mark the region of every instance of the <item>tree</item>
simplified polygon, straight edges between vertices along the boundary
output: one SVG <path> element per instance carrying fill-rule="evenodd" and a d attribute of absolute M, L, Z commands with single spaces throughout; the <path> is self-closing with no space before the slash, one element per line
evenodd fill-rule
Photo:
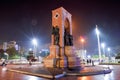
<path fill-rule="evenodd" d="M 17 55 L 18 57 L 18 51 L 13 47 L 11 48 L 10 48 L 6 50 L 9 55 L 10 58 L 16 56 Z"/>
<path fill-rule="evenodd" d="M 30 61 L 35 62 L 33 61 L 37 61 L 37 58 L 36 60 L 34 54 L 33 56 L 33 51 L 29 51 L 29 55 L 27 56 L 27 60 Z"/>
<path fill-rule="evenodd" d="M 38 56 L 45 57 L 49 55 L 51 53 L 44 51 L 41 52 L 41 54 L 40 52 Z"/>
<path fill-rule="evenodd" d="M 120 54 L 119 52 L 115 58 L 116 59 L 120 59 Z"/>
<path fill-rule="evenodd" d="M 3 58 L 4 56 L 4 50 L 2 49 L 0 49 L 0 58 Z"/>

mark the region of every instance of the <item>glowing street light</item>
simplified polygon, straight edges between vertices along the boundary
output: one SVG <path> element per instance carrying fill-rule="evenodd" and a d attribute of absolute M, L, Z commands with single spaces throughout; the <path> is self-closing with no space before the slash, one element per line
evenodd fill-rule
<path fill-rule="evenodd" d="M 109 48 L 107 48 L 107 49 L 109 53 L 111 49 Z"/>
<path fill-rule="evenodd" d="M 84 49 L 84 45 L 85 39 L 82 37 L 80 37 L 80 41 L 82 45 L 82 49 Z"/>
<path fill-rule="evenodd" d="M 101 43 L 102 48 L 105 48 L 105 43 Z"/>
<path fill-rule="evenodd" d="M 96 24 L 96 31 L 98 43 L 98 45 L 99 57 L 100 63 L 101 61 L 101 53 L 100 42 L 100 38 L 99 37 L 100 33 Z"/>
<path fill-rule="evenodd" d="M 32 41 L 33 45 L 36 46 L 37 46 L 37 40 L 34 38 Z"/>
<path fill-rule="evenodd" d="M 84 43 L 86 41 L 82 38 L 81 37 L 81 42 Z"/>
<path fill-rule="evenodd" d="M 32 51 L 32 48 L 29 48 L 29 51 Z"/>
<path fill-rule="evenodd" d="M 36 56 L 37 46 L 37 39 L 34 38 L 32 41 L 32 42 L 34 46 L 34 56 Z"/>

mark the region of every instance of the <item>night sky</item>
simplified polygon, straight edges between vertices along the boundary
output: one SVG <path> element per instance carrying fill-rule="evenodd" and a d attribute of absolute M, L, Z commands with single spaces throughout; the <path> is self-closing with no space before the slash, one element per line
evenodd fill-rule
<path fill-rule="evenodd" d="M 0 1 L 0 42 L 9 41 L 15 40 L 24 44 L 29 43 L 30 41 L 34 36 L 38 38 L 39 42 L 39 45 L 47 44 L 51 42 L 51 32 L 52 26 L 51 28 L 52 20 L 52 15 L 51 11 L 62 6 L 63 7 L 69 12 L 72 14 L 73 25 L 73 29 L 74 43 L 77 48 L 80 44 L 79 39 L 80 36 L 84 36 L 86 40 L 85 47 L 89 51 L 95 51 L 93 50 L 97 49 L 97 38 L 95 32 L 95 25 L 98 25 L 98 27 L 100 31 L 101 32 L 100 37 L 101 42 L 105 42 L 107 46 L 113 47 L 115 46 L 119 46 L 120 44 L 120 5 L 119 1 L 115 0 L 91 0 L 87 1 L 77 0 L 38 0 L 40 1 L 32 0 L 25 0 L 21 1 L 17 0 L 12 0 L 8 1 Z"/>

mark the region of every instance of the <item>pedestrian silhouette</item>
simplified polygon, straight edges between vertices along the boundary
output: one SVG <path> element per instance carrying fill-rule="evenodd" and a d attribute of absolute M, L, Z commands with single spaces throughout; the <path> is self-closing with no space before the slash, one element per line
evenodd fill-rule
<path fill-rule="evenodd" d="M 6 60 L 4 60 L 1 65 L 2 66 L 6 66 L 7 64 Z"/>

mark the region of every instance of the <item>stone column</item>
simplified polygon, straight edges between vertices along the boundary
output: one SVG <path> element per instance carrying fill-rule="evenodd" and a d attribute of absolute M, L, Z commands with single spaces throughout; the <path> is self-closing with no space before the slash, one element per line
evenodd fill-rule
<path fill-rule="evenodd" d="M 52 35 L 51 38 L 51 45 L 54 45 L 54 35 Z"/>

